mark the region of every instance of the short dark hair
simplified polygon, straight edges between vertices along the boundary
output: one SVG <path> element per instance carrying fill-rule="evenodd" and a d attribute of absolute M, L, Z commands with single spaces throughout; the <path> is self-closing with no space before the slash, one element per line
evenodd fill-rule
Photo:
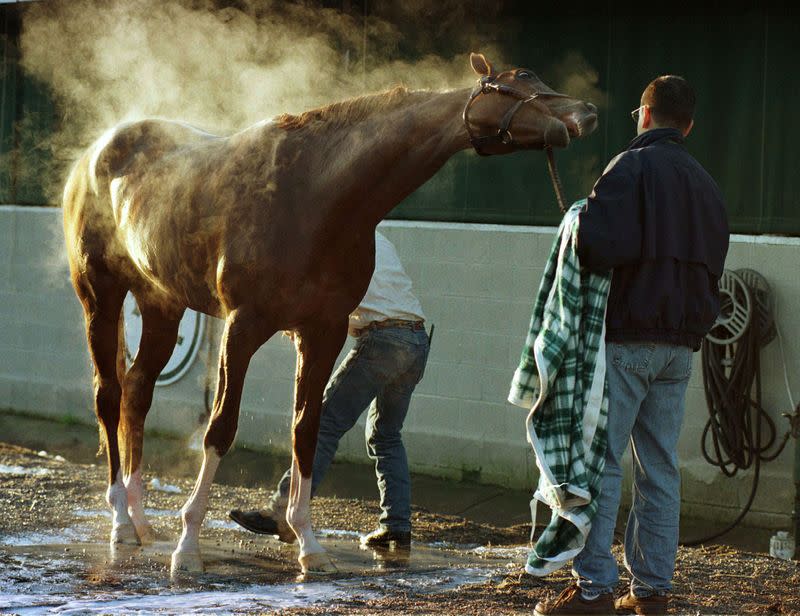
<path fill-rule="evenodd" d="M 657 124 L 661 126 L 668 126 L 684 130 L 689 126 L 693 118 L 696 99 L 694 90 L 683 77 L 674 75 L 663 75 L 650 82 L 643 92 L 641 101 L 643 105 L 648 105 Z"/>

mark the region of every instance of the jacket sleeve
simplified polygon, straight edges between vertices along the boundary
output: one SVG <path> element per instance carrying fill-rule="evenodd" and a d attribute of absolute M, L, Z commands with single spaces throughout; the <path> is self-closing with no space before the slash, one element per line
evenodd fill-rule
<path fill-rule="evenodd" d="M 595 271 L 603 271 L 640 260 L 641 255 L 642 227 L 640 201 L 640 176 L 635 158 L 626 152 L 616 157 L 596 183 L 579 218 L 577 252 L 581 265 Z"/>

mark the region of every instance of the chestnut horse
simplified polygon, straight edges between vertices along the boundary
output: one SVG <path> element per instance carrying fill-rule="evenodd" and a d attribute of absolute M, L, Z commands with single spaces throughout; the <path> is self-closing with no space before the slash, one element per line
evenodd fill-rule
<path fill-rule="evenodd" d="M 153 533 L 144 515 L 141 467 L 143 428 L 157 377 L 171 356 L 182 314 L 187 307 L 224 320 L 216 393 L 204 440 L 204 459 L 194 488 L 182 511 L 183 532 L 172 558 L 172 570 L 202 571 L 199 537 L 216 468 L 234 440 L 245 373 L 253 353 L 279 330 L 292 331 L 297 351 L 291 488 L 287 520 L 299 540 L 299 560 L 304 573 L 336 570 L 315 537 L 310 523 L 310 477 L 316 444 L 323 390 L 348 332 L 348 317 L 366 291 L 374 266 L 374 231 L 380 219 L 431 176 L 454 154 L 472 145 L 482 153 L 507 153 L 523 148 L 566 147 L 571 138 L 588 135 L 597 125 L 596 107 L 552 90 L 525 68 L 496 73 L 481 54 L 471 54 L 471 65 L 482 79 L 474 90 L 412 92 L 401 89 L 345 101 L 295 116 L 283 115 L 223 138 L 174 122 L 150 119 L 116 126 L 90 147 L 71 171 L 63 196 L 64 228 L 72 281 L 84 309 L 88 344 L 94 368 L 94 404 L 108 456 L 109 484 L 106 496 L 113 513 L 111 543 L 137 544 Z M 129 369 L 124 364 L 120 309 L 129 290 L 136 298 L 143 319 L 140 349 Z"/>

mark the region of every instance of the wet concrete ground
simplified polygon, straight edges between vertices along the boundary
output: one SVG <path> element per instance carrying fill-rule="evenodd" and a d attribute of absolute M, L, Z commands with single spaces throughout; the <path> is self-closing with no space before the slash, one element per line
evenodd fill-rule
<path fill-rule="evenodd" d="M 188 495 L 198 467 L 198 453 L 187 450 L 185 443 L 149 434 L 145 445 L 145 480 L 162 488 L 148 490 L 148 517 L 164 540 L 140 548 L 110 547 L 106 544 L 111 517 L 103 502 L 104 458 L 97 458 L 97 432 L 93 427 L 0 413 L 1 440 L 29 449 L 5 453 L 14 464 L 0 464 L 0 486 L 8 487 L 16 514 L 27 517 L 21 524 L 0 523 L 0 611 L 25 614 L 44 611 L 57 613 L 162 612 L 258 612 L 312 605 L 358 601 L 361 596 L 379 599 L 399 586 L 448 590 L 465 584 L 480 583 L 502 574 L 509 561 L 508 547 L 497 550 L 473 544 L 456 547 L 437 540 L 437 533 L 422 535 L 428 541 L 415 541 L 411 552 L 362 550 L 358 543 L 359 531 L 371 530 L 377 518 L 375 478 L 369 466 L 335 464 L 315 504 L 331 509 L 330 498 L 359 500 L 361 504 L 354 520 L 338 520 L 338 529 L 318 528 L 318 534 L 339 568 L 340 575 L 297 583 L 298 568 L 294 546 L 245 532 L 225 517 L 228 507 L 257 507 L 282 473 L 288 460 L 238 448 L 225 458 L 217 478 L 224 496 L 210 512 L 202 535 L 206 574 L 180 580 L 170 580 L 169 563 L 179 532 L 179 509 Z M 479 523 L 490 519 L 501 527 L 527 522 L 527 494 L 478 485 L 456 486 L 450 482 L 415 476 L 415 491 L 421 493 L 419 508 L 456 513 L 471 513 Z M 460 539 L 469 528 L 448 529 L 448 539 Z M 334 520 L 353 506 L 345 500 L 333 516 Z M 524 558 L 525 548 L 511 548 L 519 563 Z M 374 500 L 368 508 L 362 504 L 365 498 Z"/>
<path fill-rule="evenodd" d="M 456 482 L 419 475 L 413 475 L 413 503 L 425 509 L 441 513 L 464 516 L 476 522 L 500 525 L 526 524 L 530 521 L 528 492 L 472 483 Z M 17 414 L 0 413 L 0 441 L 16 444 L 36 451 L 45 450 L 54 455 L 61 455 L 73 463 L 104 465 L 104 458 L 97 458 L 98 442 L 97 429 L 92 425 L 59 422 Z M 234 447 L 222 460 L 214 482 L 221 484 L 271 490 L 291 462 L 289 455 L 275 455 Z M 200 452 L 187 450 L 185 442 L 148 433 L 144 447 L 144 471 L 151 476 L 159 476 L 165 473 L 194 479 L 199 469 Z M 318 496 L 351 499 L 377 499 L 374 473 L 365 454 L 363 464 L 334 463 L 319 489 Z"/>
<path fill-rule="evenodd" d="M 385 611 L 393 614 L 529 614 L 538 599 L 557 592 L 569 579 L 568 568 L 540 580 L 521 573 L 527 552 L 527 494 L 415 477 L 414 542 L 410 552 L 361 550 L 357 535 L 374 527 L 378 512 L 370 468 L 335 465 L 330 482 L 312 504 L 312 516 L 319 536 L 339 567 L 337 576 L 297 581 L 296 547 L 245 532 L 227 519 L 228 508 L 259 504 L 287 462 L 242 450 L 225 459 L 220 484 L 214 487 L 201 542 L 206 568 L 204 575 L 170 579 L 169 560 L 180 532 L 179 510 L 190 492 L 198 462 L 184 447 L 148 436 L 145 447 L 160 453 L 157 459 L 149 458 L 145 482 L 156 479 L 158 489 L 149 489 L 145 509 L 159 539 L 144 547 L 111 549 L 107 543 L 111 515 L 104 504 L 105 472 L 103 460 L 96 460 L 95 429 L 0 414 L 0 441 L 24 444 L 28 449 L 0 442 L 0 613 L 39 614 L 151 613 L 178 614 L 190 613 L 371 614 Z M 723 546 L 680 550 L 672 613 L 757 613 L 800 614 L 800 569 L 796 562 L 777 561 L 764 555 Z"/>
<path fill-rule="evenodd" d="M 420 508 L 438 513 L 461 516 L 471 521 L 499 526 L 529 525 L 529 492 L 480 484 L 439 479 L 422 475 L 412 475 L 414 504 Z M 97 431 L 94 426 L 53 421 L 24 415 L 0 413 L 0 441 L 16 444 L 37 451 L 44 450 L 77 463 L 104 465 L 104 458 L 97 458 Z M 265 493 L 272 489 L 290 463 L 289 457 L 234 447 L 223 459 L 215 480 L 218 484 L 261 489 Z M 165 473 L 194 480 L 199 469 L 200 453 L 187 450 L 185 443 L 173 438 L 149 434 L 145 440 L 144 462 L 146 475 L 159 477 Z M 319 490 L 319 496 L 346 499 L 375 500 L 377 496 L 374 474 L 365 455 L 365 464 L 334 463 Z M 770 538 L 775 530 L 740 525 L 715 542 L 750 551 L 768 553 Z M 708 521 L 683 517 L 681 521 L 681 540 L 689 540 L 711 535 L 719 528 Z M 230 506 L 244 509 L 257 507 L 261 501 L 257 499 Z M 548 514 L 544 507 L 539 507 L 540 523 L 546 523 Z M 627 511 L 621 511 L 620 518 L 623 524 Z"/>
<path fill-rule="evenodd" d="M 340 573 L 329 578 L 298 580 L 287 562 L 236 548 L 237 544 L 202 542 L 206 571 L 203 575 L 174 579 L 169 577 L 169 558 L 175 543 L 159 541 L 147 547 L 112 549 L 100 541 L 72 541 L 66 544 L 40 536 L 15 538 L 21 545 L 4 545 L 0 557 L 0 612 L 22 614 L 45 613 L 71 614 L 140 613 L 184 614 L 189 613 L 260 613 L 295 608 L 379 600 L 409 586 L 425 592 L 447 592 L 466 585 L 501 579 L 507 568 L 509 554 L 503 550 L 489 550 L 464 554 L 451 548 L 416 544 L 407 559 L 381 556 L 359 549 L 355 538 L 323 538 L 322 542 L 337 563 Z"/>

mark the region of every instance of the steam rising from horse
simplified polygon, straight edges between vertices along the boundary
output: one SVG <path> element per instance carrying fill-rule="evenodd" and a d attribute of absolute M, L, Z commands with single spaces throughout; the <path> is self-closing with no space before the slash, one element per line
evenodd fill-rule
<path fill-rule="evenodd" d="M 195 487 L 182 510 L 183 532 L 172 558 L 173 570 L 202 571 L 199 535 L 217 465 L 234 440 L 245 373 L 253 353 L 277 331 L 292 330 L 298 353 L 293 422 L 293 461 L 288 522 L 300 541 L 299 560 L 304 572 L 336 570 L 312 532 L 309 510 L 310 482 L 323 390 L 347 334 L 348 315 L 363 297 L 374 267 L 374 227 L 393 207 L 428 179 L 455 153 L 471 146 L 471 137 L 496 134 L 506 119 L 505 134 L 480 142 L 488 153 L 506 153 L 521 148 L 565 147 L 571 138 L 589 134 L 598 123 L 594 106 L 552 91 L 531 72 L 520 69 L 496 74 L 482 55 L 471 54 L 471 65 L 483 79 L 481 91 L 411 92 L 402 89 L 354 99 L 294 116 L 283 115 L 223 139 L 177 122 L 148 120 L 116 126 L 90 147 L 73 169 L 63 192 L 64 228 L 73 284 L 84 309 L 88 344 L 94 366 L 94 397 L 97 416 L 107 447 L 109 478 L 107 500 L 113 512 L 111 543 L 147 542 L 152 532 L 143 512 L 141 465 L 143 430 L 156 379 L 171 355 L 182 314 L 187 307 L 225 320 L 213 410 L 204 438 L 204 459 Z M 128 290 L 136 297 L 143 319 L 139 352 L 128 370 L 123 359 L 121 307 Z M 462 113 L 469 99 L 469 115 Z"/>

